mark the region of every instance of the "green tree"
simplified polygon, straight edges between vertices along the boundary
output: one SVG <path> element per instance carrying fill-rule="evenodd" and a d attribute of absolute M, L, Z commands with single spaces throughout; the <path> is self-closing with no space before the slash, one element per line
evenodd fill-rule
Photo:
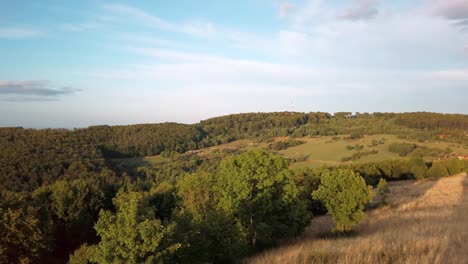
<path fill-rule="evenodd" d="M 318 189 L 312 193 L 313 198 L 322 201 L 325 205 L 330 215 L 331 215 L 336 225 L 336 230 L 343 232 L 349 231 L 363 220 L 364 220 L 365 216 L 364 208 L 366 204 L 370 202 L 374 194 L 371 186 L 367 186 L 364 180 L 359 174 L 352 171 L 353 170 L 340 169 L 331 171 L 329 170 L 324 171 L 321 178 L 321 183 Z"/>
<path fill-rule="evenodd" d="M 0 193 L 0 263 L 32 263 L 37 262 L 43 250 L 47 249 L 48 245 L 48 232 L 47 225 L 41 222 L 40 209 L 35 206 L 31 200 L 29 195 L 22 193 L 16 193 L 4 191 Z"/>
<path fill-rule="evenodd" d="M 263 151 L 257 150 L 244 153 L 224 160 L 220 166 L 220 172 L 217 178 L 216 189 L 220 193 L 219 207 L 224 211 L 237 217 L 248 235 L 252 248 L 259 246 L 268 246 L 274 243 L 275 238 L 296 235 L 303 231 L 310 218 L 306 208 L 305 201 L 299 199 L 299 191 L 294 181 L 293 174 L 288 168 L 289 162 L 282 157 Z"/>
<path fill-rule="evenodd" d="M 177 233 L 183 235 L 182 240 L 186 241 L 180 251 L 181 258 L 181 262 L 192 262 L 229 263 L 234 262 L 247 252 L 248 245 L 245 234 L 239 222 L 234 216 L 224 211 L 219 208 L 219 193 L 215 192 L 216 177 L 204 171 L 192 174 L 187 174 L 180 179 L 177 185 L 178 190 L 177 195 L 180 201 L 180 207 L 176 218 L 179 223 Z"/>
<path fill-rule="evenodd" d="M 95 226 L 97 233 L 101 238 L 100 243 L 93 247 L 93 253 L 91 258 L 92 262 L 103 263 L 162 263 L 171 258 L 174 253 L 179 249 L 181 245 L 173 241 L 172 237 L 174 228 L 173 224 L 163 224 L 160 220 L 155 218 L 155 213 L 153 208 L 149 206 L 149 197 L 148 193 L 133 192 L 125 192 L 121 191 L 114 200 L 117 211 L 115 214 L 109 211 L 101 210 L 99 219 Z"/>

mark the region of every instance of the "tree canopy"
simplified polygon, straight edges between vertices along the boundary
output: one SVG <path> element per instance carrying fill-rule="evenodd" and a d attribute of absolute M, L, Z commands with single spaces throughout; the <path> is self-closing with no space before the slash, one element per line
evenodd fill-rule
<path fill-rule="evenodd" d="M 321 183 L 318 189 L 312 193 L 313 198 L 320 200 L 324 203 L 330 215 L 331 215 L 336 225 L 336 230 L 343 232 L 349 231 L 359 223 L 364 220 L 365 216 L 364 208 L 366 204 L 370 202 L 374 194 L 371 187 L 366 185 L 365 181 L 358 173 L 348 170 L 339 169 L 331 171 L 330 170 L 324 171 L 321 177 Z"/>

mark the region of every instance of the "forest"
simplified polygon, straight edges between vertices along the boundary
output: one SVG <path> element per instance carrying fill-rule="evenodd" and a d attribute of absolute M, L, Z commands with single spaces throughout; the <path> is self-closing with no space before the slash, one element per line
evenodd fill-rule
<path fill-rule="evenodd" d="M 426 146 L 426 142 L 441 142 L 468 150 L 468 115 L 419 112 L 415 113 L 322 113 L 277 112 L 236 114 L 208 119 L 195 124 L 162 123 L 121 126 L 97 126 L 75 129 L 52 129 L 0 128 L 0 263 L 238 263 L 247 257 L 276 246 L 279 241 L 300 236 L 313 218 L 319 215 L 331 214 L 336 224 L 335 233 L 349 233 L 365 216 L 365 211 L 373 196 L 373 187 L 384 191 L 386 182 L 411 179 L 439 178 L 468 171 L 468 160 L 449 156 L 452 150 L 435 150 Z M 322 137 L 350 141 L 346 151 L 356 151 L 335 166 L 297 168 L 292 165 L 299 160 L 283 155 L 279 151 L 304 145 L 303 138 L 310 139 Z M 366 152 L 355 140 L 370 135 L 393 135 L 408 142 L 388 143 L 388 150 L 400 158 L 360 163 L 355 161 L 363 156 L 376 154 L 375 150 Z M 217 154 L 209 157 L 201 155 L 198 151 L 245 139 L 266 144 L 266 148 L 216 150 Z M 142 158 L 152 156 L 158 161 L 142 166 L 131 162 L 147 162 Z M 344 196 L 338 206 L 329 199 Z M 346 185 L 350 193 L 335 193 Z M 434 150 L 439 158 L 425 159 Z M 370 146 L 377 146 L 385 143 L 374 140 Z M 288 138 L 283 141 L 274 141 L 279 137 Z M 356 206 L 349 205 L 349 196 Z"/>

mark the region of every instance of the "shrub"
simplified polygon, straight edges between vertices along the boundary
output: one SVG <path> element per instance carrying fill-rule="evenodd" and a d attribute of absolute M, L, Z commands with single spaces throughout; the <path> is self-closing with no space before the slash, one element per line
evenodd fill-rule
<path fill-rule="evenodd" d="M 454 175 L 460 173 L 464 171 L 464 160 L 452 159 L 450 160 L 444 161 L 443 163 L 446 167 L 447 168 L 450 175 Z"/>
<path fill-rule="evenodd" d="M 402 157 L 404 157 L 411 153 L 412 152 L 417 148 L 417 145 L 416 144 L 406 143 L 402 143 L 394 142 L 396 143 L 391 143 L 388 148 L 389 151 L 393 153 L 395 153 Z"/>
<path fill-rule="evenodd" d="M 390 191 L 387 181 L 385 179 L 381 178 L 378 183 L 377 188 L 379 194 L 381 195 L 382 199 L 382 203 L 385 204 L 386 204 L 386 202 L 387 196 Z"/>
<path fill-rule="evenodd" d="M 415 179 L 421 179 L 427 177 L 428 173 L 428 169 L 425 162 L 420 158 L 414 158 L 416 159 L 411 159 L 409 163 L 410 167 L 410 171 Z"/>
<path fill-rule="evenodd" d="M 433 163 L 431 168 L 428 171 L 428 176 L 438 178 L 450 175 L 447 169 L 442 163 L 438 162 L 437 163 Z"/>

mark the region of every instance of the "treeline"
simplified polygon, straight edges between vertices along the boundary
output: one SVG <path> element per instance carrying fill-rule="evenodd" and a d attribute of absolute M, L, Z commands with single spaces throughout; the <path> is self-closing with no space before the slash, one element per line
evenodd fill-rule
<path fill-rule="evenodd" d="M 86 133 L 91 137 L 95 137 L 96 141 L 105 156 L 109 158 L 126 157 L 151 156 L 160 154 L 163 150 L 172 150 L 180 153 L 199 148 L 199 144 L 206 135 L 204 131 L 195 125 L 189 125 L 173 123 L 162 123 L 160 124 L 151 124 L 120 126 L 96 126 L 81 130 L 81 132 Z"/>
<path fill-rule="evenodd" d="M 459 130 L 468 131 L 468 115 L 456 114 L 445 114 L 422 112 L 418 112 L 414 113 L 408 113 L 398 114 L 395 121 L 396 124 L 406 126 L 412 128 L 428 130 Z"/>
<path fill-rule="evenodd" d="M 112 174 L 112 171 L 106 170 L 105 160 L 98 148 L 93 138 L 89 137 L 89 134 L 81 131 L 76 131 L 72 132 L 68 130 L 58 129 L 52 129 L 38 130 L 28 129 L 13 128 L 9 129 L 0 129 L 0 190 L 4 189 L 15 191 L 31 191 L 43 185 L 51 184 L 60 179 L 82 179 L 100 175 L 101 174 Z"/>
<path fill-rule="evenodd" d="M 204 131 L 207 133 L 208 137 L 205 141 L 205 145 L 226 143 L 237 139 L 248 138 L 269 138 L 277 136 L 287 136 L 292 134 L 295 130 L 304 125 L 309 124 L 317 125 L 328 122 L 333 116 L 328 113 L 308 113 L 286 112 L 278 112 L 276 113 L 256 113 L 236 114 L 208 119 L 200 122 L 200 124 Z"/>

